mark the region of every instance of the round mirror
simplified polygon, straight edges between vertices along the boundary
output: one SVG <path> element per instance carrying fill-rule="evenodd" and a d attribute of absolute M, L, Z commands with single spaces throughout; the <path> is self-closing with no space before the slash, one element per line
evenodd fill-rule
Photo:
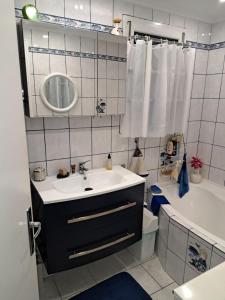
<path fill-rule="evenodd" d="M 40 90 L 40 94 L 43 101 L 46 106 L 52 110 L 58 112 L 65 112 L 70 110 L 76 103 L 78 99 L 78 91 L 76 87 L 72 81 L 69 77 L 63 74 L 59 73 L 55 73 L 46 77 L 41 85 Z"/>

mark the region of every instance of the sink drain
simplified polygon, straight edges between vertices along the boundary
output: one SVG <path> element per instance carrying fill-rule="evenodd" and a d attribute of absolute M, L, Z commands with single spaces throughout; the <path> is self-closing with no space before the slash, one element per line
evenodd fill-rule
<path fill-rule="evenodd" d="M 93 188 L 89 187 L 88 187 L 83 190 L 85 191 L 89 191 L 93 190 Z"/>

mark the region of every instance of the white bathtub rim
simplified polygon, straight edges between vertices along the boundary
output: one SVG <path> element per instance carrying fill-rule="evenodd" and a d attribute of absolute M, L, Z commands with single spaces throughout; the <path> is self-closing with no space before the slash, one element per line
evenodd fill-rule
<path fill-rule="evenodd" d="M 225 191 L 225 187 L 206 179 L 202 179 L 201 183 L 197 184 L 195 184 L 190 182 L 189 185 L 191 190 L 191 187 L 198 187 L 202 188 L 206 190 L 211 194 L 216 195 L 216 197 L 220 199 L 221 201 L 225 202 L 225 195 L 224 197 Z M 178 189 L 178 184 L 169 182 L 166 183 L 158 183 L 158 185 L 162 190 L 162 195 L 163 193 L 163 188 L 174 186 L 174 191 Z"/>
<path fill-rule="evenodd" d="M 187 230 L 191 232 L 207 243 L 218 249 L 224 253 L 225 253 L 225 241 L 222 239 L 214 235 L 209 232 L 186 218 L 170 205 L 162 205 L 162 208 L 164 211 L 168 216 L 170 218 L 182 226 Z"/>

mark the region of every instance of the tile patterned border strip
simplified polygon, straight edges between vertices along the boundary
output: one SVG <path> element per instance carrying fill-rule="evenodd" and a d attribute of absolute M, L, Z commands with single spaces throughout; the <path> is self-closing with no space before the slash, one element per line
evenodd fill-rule
<path fill-rule="evenodd" d="M 201 50 L 210 50 L 211 45 L 207 44 L 200 43 L 189 41 L 187 41 L 187 44 L 192 48 L 198 49 Z"/>
<path fill-rule="evenodd" d="M 55 24 L 71 28 L 85 29 L 88 30 L 96 31 L 100 32 L 111 33 L 113 26 L 109 26 L 95 23 L 87 22 L 79 20 L 57 16 L 46 14 L 40 13 L 38 14 L 39 20 L 40 22 L 44 23 L 48 23 Z M 225 48 L 225 41 L 223 42 L 216 43 L 212 44 L 205 44 L 196 42 L 188 41 L 187 40 L 187 44 L 191 47 L 196 49 L 205 50 L 213 50 L 223 48 Z M 15 10 L 15 14 L 17 18 L 23 18 L 22 14 L 22 10 L 16 8 Z"/>
<path fill-rule="evenodd" d="M 213 44 L 210 45 L 210 50 L 220 49 L 221 48 L 225 48 L 225 41 L 223 42 L 221 42 Z"/>
<path fill-rule="evenodd" d="M 73 19 L 57 16 L 46 14 L 39 13 L 38 16 L 39 22 L 55 24 L 71 28 L 74 28 L 83 29 L 95 31 L 107 33 L 111 33 L 111 32 L 114 27 L 105 25 L 88 22 Z M 17 18 L 23 18 L 21 9 L 15 9 L 15 14 Z"/>
<path fill-rule="evenodd" d="M 56 55 L 69 56 L 85 58 L 96 59 L 100 59 L 114 61 L 122 62 L 126 62 L 126 58 L 111 56 L 99 54 L 87 53 L 71 51 L 62 50 L 56 49 L 52 49 L 36 47 L 30 47 L 28 48 L 29 52 L 36 53 L 49 54 Z"/>

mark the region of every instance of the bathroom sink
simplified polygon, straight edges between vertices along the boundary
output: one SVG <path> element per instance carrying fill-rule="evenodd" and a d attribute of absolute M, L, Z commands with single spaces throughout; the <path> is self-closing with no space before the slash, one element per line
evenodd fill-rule
<path fill-rule="evenodd" d="M 65 193 L 71 194 L 72 193 L 76 193 L 85 192 L 93 190 L 100 189 L 106 186 L 110 187 L 121 183 L 126 180 L 122 175 L 117 172 L 113 170 L 109 171 L 95 172 L 93 171 L 87 172 L 85 178 L 84 175 L 76 174 L 64 179 L 58 180 L 52 183 L 54 188 L 60 192 Z"/>
<path fill-rule="evenodd" d="M 90 170 L 86 173 L 86 180 L 84 175 L 78 174 L 74 174 L 64 179 L 56 179 L 56 176 L 51 176 L 47 177 L 45 181 L 41 182 L 37 182 L 33 181 L 34 186 L 39 193 L 44 203 L 47 204 L 65 201 L 80 199 L 113 192 L 119 190 L 131 187 L 136 185 L 145 183 L 145 179 L 124 168 L 120 166 L 113 166 L 113 169 L 109 171 L 103 168 Z"/>

